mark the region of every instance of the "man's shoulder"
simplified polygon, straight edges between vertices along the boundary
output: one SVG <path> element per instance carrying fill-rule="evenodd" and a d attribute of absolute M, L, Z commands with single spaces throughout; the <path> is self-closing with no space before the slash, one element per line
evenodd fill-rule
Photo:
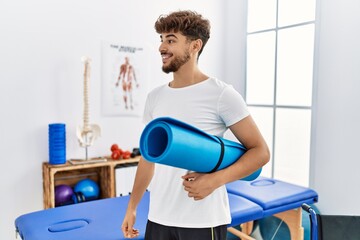
<path fill-rule="evenodd" d="M 210 77 L 207 82 L 212 85 L 220 88 L 225 88 L 229 86 L 229 84 L 219 79 L 214 77 Z"/>
<path fill-rule="evenodd" d="M 151 96 L 155 96 L 165 89 L 167 85 L 168 84 L 163 84 L 158 86 L 157 86 L 150 91 L 148 95 Z"/>
<path fill-rule="evenodd" d="M 210 78 L 205 82 L 207 82 L 206 87 L 208 90 L 209 91 L 220 94 L 224 92 L 224 90 L 225 90 L 232 86 L 231 85 L 217 78 Z"/>

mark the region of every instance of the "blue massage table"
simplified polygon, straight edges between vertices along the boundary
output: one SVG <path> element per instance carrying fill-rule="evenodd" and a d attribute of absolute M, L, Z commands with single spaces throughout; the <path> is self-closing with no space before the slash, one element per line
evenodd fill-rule
<path fill-rule="evenodd" d="M 291 240 L 304 239 L 304 230 L 302 226 L 302 203 L 311 204 L 318 202 L 318 195 L 314 190 L 282 181 L 263 177 L 260 177 L 253 181 L 237 181 L 227 184 L 227 190 L 229 194 L 233 194 L 245 198 L 261 207 L 261 218 L 254 217 L 252 220 L 256 220 L 270 216 L 274 216 L 279 218 L 286 223 L 289 228 L 291 237 Z M 241 229 L 245 229 L 245 233 L 247 234 L 251 233 L 252 227 L 252 221 L 244 223 Z M 239 232 L 232 228 L 228 230 L 235 234 Z M 242 237 L 245 239 L 253 239 L 251 238 Z"/>
<path fill-rule="evenodd" d="M 124 239 L 120 228 L 126 209 L 129 196 L 124 196 L 93 201 L 70 205 L 29 213 L 18 217 L 15 221 L 15 227 L 18 234 L 23 240 L 62 240 L 66 239 L 89 240 L 117 240 Z M 303 239 L 303 230 L 301 224 L 301 206 L 303 203 L 312 204 L 318 201 L 318 196 L 316 192 L 311 189 L 268 178 L 261 177 L 252 181 L 243 181 L 239 180 L 232 183 L 227 184 L 232 220 L 229 226 L 228 231 L 244 239 L 252 239 L 244 229 L 249 230 L 253 221 L 264 217 L 273 215 L 283 219 L 288 224 L 291 234 L 291 239 Z M 140 230 L 140 236 L 136 239 L 144 239 L 145 230 L 147 219 L 149 196 L 150 192 L 146 192 L 138 207 L 136 223 L 134 227 Z M 242 225 L 242 232 L 232 227 Z"/>

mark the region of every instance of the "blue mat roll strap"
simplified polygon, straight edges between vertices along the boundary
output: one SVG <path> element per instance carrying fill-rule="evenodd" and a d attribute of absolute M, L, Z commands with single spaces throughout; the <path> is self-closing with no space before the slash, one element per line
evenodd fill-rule
<path fill-rule="evenodd" d="M 148 161 L 185 169 L 193 171 L 206 173 L 211 172 L 225 168 L 229 166 L 239 159 L 246 151 L 245 147 L 239 143 L 215 136 L 208 134 L 201 130 L 178 120 L 172 118 L 165 117 L 155 119 L 148 124 L 143 131 L 140 140 L 140 151 L 143 157 Z M 254 180 L 260 175 L 261 169 L 257 171 L 242 180 Z"/>

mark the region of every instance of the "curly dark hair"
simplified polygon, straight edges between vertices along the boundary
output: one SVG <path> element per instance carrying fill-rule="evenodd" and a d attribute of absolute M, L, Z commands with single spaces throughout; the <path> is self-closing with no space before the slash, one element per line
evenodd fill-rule
<path fill-rule="evenodd" d="M 196 12 L 187 10 L 188 11 L 179 11 L 173 12 L 167 15 L 161 15 L 155 23 L 155 28 L 156 32 L 160 34 L 174 31 L 173 32 L 177 33 L 178 32 L 182 33 L 189 40 L 194 40 L 201 39 L 203 43 L 202 47 L 199 52 L 199 57 L 210 36 L 210 21 L 202 17 L 202 15 Z"/>

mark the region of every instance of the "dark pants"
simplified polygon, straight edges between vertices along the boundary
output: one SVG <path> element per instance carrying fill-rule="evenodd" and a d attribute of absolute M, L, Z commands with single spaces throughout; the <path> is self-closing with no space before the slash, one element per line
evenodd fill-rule
<path fill-rule="evenodd" d="M 145 240 L 225 240 L 227 233 L 227 225 L 223 225 L 211 228 L 189 228 L 171 227 L 162 225 L 149 221 L 147 223 L 145 235 Z"/>

